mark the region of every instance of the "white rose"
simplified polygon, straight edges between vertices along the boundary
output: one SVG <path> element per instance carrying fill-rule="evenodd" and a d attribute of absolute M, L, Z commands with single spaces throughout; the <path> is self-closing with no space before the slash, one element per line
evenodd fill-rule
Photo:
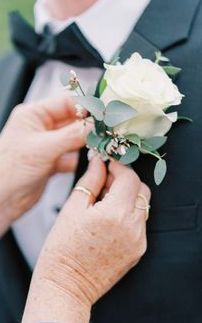
<path fill-rule="evenodd" d="M 181 104 L 183 96 L 179 91 L 177 87 L 168 76 L 165 72 L 162 67 L 148 59 L 143 59 L 138 53 L 134 53 L 123 65 L 106 65 L 106 71 L 105 78 L 107 82 L 107 86 L 101 98 L 104 102 L 106 104 L 114 100 L 119 100 L 130 105 L 136 109 L 138 113 L 137 117 L 118 126 L 115 129 L 123 134 L 134 133 L 138 134 L 142 138 L 147 138 L 155 136 L 164 136 L 170 129 L 173 122 L 177 121 L 177 112 L 166 114 L 165 111 L 168 107 Z"/>

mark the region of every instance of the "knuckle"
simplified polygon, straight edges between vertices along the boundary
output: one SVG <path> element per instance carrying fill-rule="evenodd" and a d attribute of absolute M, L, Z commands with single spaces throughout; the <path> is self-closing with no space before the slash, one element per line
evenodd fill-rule
<path fill-rule="evenodd" d="M 134 253 L 134 260 L 141 259 L 144 255 L 146 252 L 147 248 L 147 244 L 146 239 L 145 241 L 141 243 L 138 247 L 136 246 Z"/>
<path fill-rule="evenodd" d="M 151 196 L 151 191 L 149 187 L 144 183 L 142 183 L 142 188 L 146 197 L 150 200 Z"/>
<path fill-rule="evenodd" d="M 69 135 L 71 137 L 73 137 L 76 142 L 79 143 L 83 142 L 85 138 L 85 126 L 83 121 L 78 121 L 79 120 L 75 121 L 75 122 L 71 128 Z"/>
<path fill-rule="evenodd" d="M 147 239 L 146 238 L 142 240 L 142 243 L 140 249 L 140 253 L 142 257 L 146 252 L 147 248 Z"/>
<path fill-rule="evenodd" d="M 104 211 L 101 207 L 99 214 L 102 215 L 102 219 L 103 223 L 109 224 L 112 227 L 122 227 L 124 230 L 124 212 L 116 210 L 113 210 L 112 212 L 111 208 L 106 206 Z M 97 209 L 98 211 L 98 208 Z"/>
<path fill-rule="evenodd" d="M 133 171 L 135 170 L 129 169 L 128 168 L 128 173 L 126 174 L 127 178 L 126 176 L 127 180 L 129 180 L 132 186 L 133 185 L 139 185 L 140 183 L 140 179 L 138 175 L 136 175 L 138 174 Z"/>
<path fill-rule="evenodd" d="M 21 114 L 24 109 L 23 105 L 21 104 L 20 104 L 16 106 L 15 107 L 12 111 L 11 116 L 12 118 L 19 115 L 20 114 Z"/>

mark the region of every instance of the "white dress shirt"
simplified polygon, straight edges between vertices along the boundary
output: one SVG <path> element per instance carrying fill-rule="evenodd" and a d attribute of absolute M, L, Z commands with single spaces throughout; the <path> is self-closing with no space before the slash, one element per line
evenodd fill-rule
<path fill-rule="evenodd" d="M 114 54 L 126 40 L 148 4 L 151 0 L 99 0 L 81 15 L 64 21 L 55 21 L 49 14 L 45 6 L 44 0 L 38 0 L 35 5 L 34 11 L 35 15 L 35 27 L 37 32 L 42 32 L 44 25 L 48 23 L 54 33 L 60 32 L 73 22 L 76 22 L 81 31 L 87 39 L 98 51 L 105 61 L 109 61 Z M 39 253 L 49 231 L 54 223 L 57 214 L 56 209 L 62 207 L 71 189 L 74 178 L 74 174 L 59 174 L 52 177 L 49 182 L 43 195 L 38 203 L 20 219 L 13 224 L 12 228 L 17 242 L 21 250 L 31 269 L 35 266 Z M 102 73 L 101 69 L 95 68 L 76 68 L 57 61 L 48 61 L 37 69 L 35 76 L 25 99 L 25 102 L 35 101 L 40 99 L 58 95 L 63 91 L 60 81 L 61 74 L 72 69 L 76 72 L 84 89 L 94 88 Z"/>

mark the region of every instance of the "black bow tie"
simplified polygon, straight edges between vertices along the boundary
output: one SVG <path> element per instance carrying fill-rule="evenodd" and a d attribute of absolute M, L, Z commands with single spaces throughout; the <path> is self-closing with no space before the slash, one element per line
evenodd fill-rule
<path fill-rule="evenodd" d="M 99 53 L 91 46 L 79 29 L 75 22 L 73 23 L 63 31 L 57 35 L 53 35 L 48 25 L 46 25 L 42 34 L 37 34 L 31 26 L 22 18 L 18 12 L 10 12 L 9 18 L 11 38 L 15 48 L 19 52 L 25 57 L 27 61 L 37 65 L 38 66 L 51 59 L 62 61 L 73 66 L 82 67 L 98 67 L 103 68 L 103 60 Z"/>

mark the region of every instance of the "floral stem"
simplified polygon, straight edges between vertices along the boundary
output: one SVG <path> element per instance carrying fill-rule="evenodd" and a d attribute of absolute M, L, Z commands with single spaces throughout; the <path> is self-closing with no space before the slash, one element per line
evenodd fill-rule
<path fill-rule="evenodd" d="M 80 84 L 80 82 L 78 82 L 78 86 L 83 96 L 86 96 L 85 93 L 82 88 Z"/>

